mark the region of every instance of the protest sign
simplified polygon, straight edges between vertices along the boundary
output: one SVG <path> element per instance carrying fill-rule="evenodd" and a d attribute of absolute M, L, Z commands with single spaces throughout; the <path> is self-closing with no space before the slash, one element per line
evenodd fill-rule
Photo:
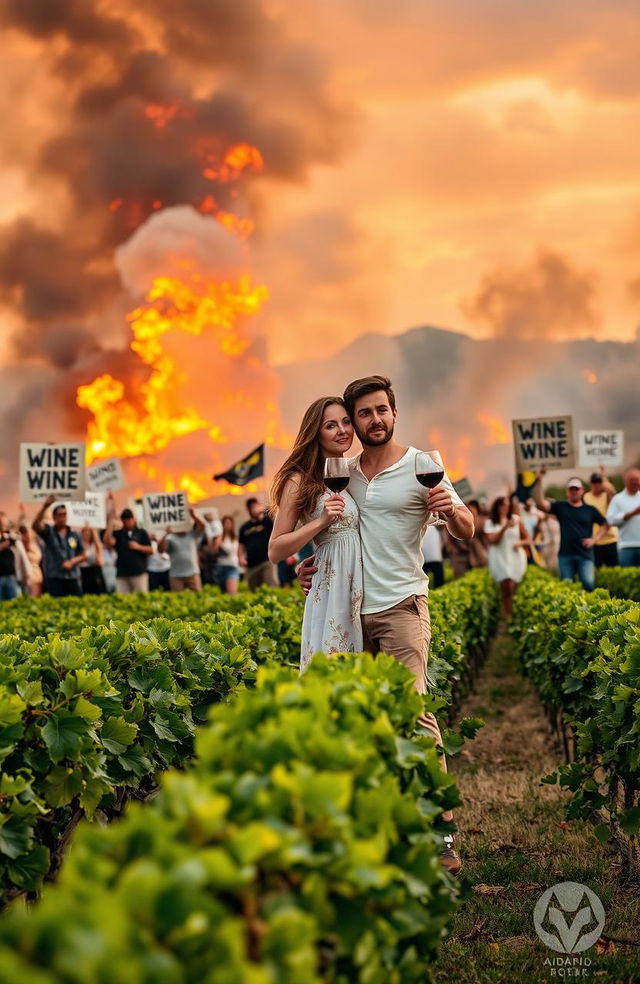
<path fill-rule="evenodd" d="M 144 522 L 145 528 L 150 532 L 164 532 L 168 526 L 174 532 L 185 532 L 191 530 L 193 522 L 189 512 L 189 506 L 186 493 L 182 492 L 162 493 L 164 492 L 145 494 L 143 498 Z"/>
<path fill-rule="evenodd" d="M 86 492 L 84 502 L 70 502 L 67 506 L 67 524 L 72 527 L 80 527 L 87 525 L 94 529 L 104 529 L 106 525 L 106 496 L 104 492 Z"/>
<path fill-rule="evenodd" d="M 519 419 L 512 421 L 516 463 L 516 472 L 522 472 L 544 465 L 548 469 L 571 468 L 575 467 L 575 456 L 571 416 L 556 416 L 552 417 Z"/>
<path fill-rule="evenodd" d="M 98 462 L 87 469 L 87 483 L 89 488 L 94 491 L 115 491 L 123 488 L 125 483 L 122 468 L 120 462 L 116 457 L 110 459 Z"/>
<path fill-rule="evenodd" d="M 61 501 L 83 501 L 85 494 L 85 443 L 20 443 L 20 501 L 24 503 L 41 502 L 51 494 Z"/>
<path fill-rule="evenodd" d="M 464 477 L 452 483 L 454 489 L 461 499 L 465 501 L 473 497 L 473 490 L 468 478 Z"/>
<path fill-rule="evenodd" d="M 584 467 L 597 467 L 602 464 L 610 466 L 619 466 L 623 465 L 624 443 L 624 430 L 580 430 L 579 435 L 579 466 Z"/>

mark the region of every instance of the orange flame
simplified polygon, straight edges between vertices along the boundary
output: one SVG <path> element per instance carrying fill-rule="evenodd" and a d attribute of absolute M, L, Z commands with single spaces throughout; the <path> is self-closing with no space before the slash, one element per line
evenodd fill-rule
<path fill-rule="evenodd" d="M 597 384 L 597 375 L 592 371 L 586 369 L 581 373 L 588 383 L 593 384 Z"/>
<path fill-rule="evenodd" d="M 205 178 L 224 184 L 238 179 L 247 168 L 259 171 L 263 170 L 264 162 L 262 155 L 258 149 L 247 143 L 239 143 L 229 148 L 224 157 L 222 164 L 218 163 L 214 154 L 207 154 L 208 162 L 202 173 Z"/>
<path fill-rule="evenodd" d="M 236 283 L 213 282 L 194 275 L 188 280 L 166 277 L 156 277 L 143 305 L 127 315 L 134 336 L 130 347 L 151 370 L 149 376 L 139 387 L 139 398 L 134 401 L 125 396 L 125 384 L 108 373 L 77 389 L 77 405 L 90 411 L 94 419 L 89 422 L 87 436 L 87 462 L 112 455 L 123 458 L 155 453 L 165 448 L 174 438 L 207 428 L 221 441 L 225 436 L 192 407 L 178 407 L 178 387 L 185 382 L 186 374 L 165 351 L 162 338 L 173 330 L 198 336 L 205 332 L 214 339 L 221 352 L 230 357 L 240 357 L 251 344 L 236 323 L 238 316 L 257 314 L 268 293 L 263 285 L 254 286 L 248 276 L 241 276 Z M 185 475 L 181 483 L 191 480 Z M 200 489 L 199 499 L 206 494 Z"/>
<path fill-rule="evenodd" d="M 507 425 L 501 418 L 486 412 L 478 412 L 477 419 L 487 430 L 485 437 L 485 445 L 508 444 L 511 442 L 511 435 Z"/>

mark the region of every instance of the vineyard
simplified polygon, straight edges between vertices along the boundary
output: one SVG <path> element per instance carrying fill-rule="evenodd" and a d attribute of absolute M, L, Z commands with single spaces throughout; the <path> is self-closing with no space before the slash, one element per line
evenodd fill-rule
<path fill-rule="evenodd" d="M 526 744 L 538 741 L 530 809 L 559 809 L 559 819 L 614 875 L 598 887 L 618 919 L 638 918 L 640 793 L 640 614 L 637 570 L 612 569 L 592 595 L 534 569 L 517 592 L 508 635 L 498 630 L 499 594 L 487 571 L 476 571 L 431 593 L 430 695 L 418 697 L 408 671 L 389 656 L 317 656 L 303 678 L 297 672 L 303 597 L 298 591 L 269 590 L 226 596 L 215 591 L 7 602 L 0 641 L 0 884 L 6 909 L 0 921 L 0 982 L 44 984 L 320 984 L 409 984 L 430 979 L 508 980 L 534 952 L 540 971 L 546 950 L 537 939 L 508 967 L 495 948 L 514 928 L 527 883 L 542 891 L 545 875 L 517 874 L 511 842 L 498 887 L 484 881 L 500 853 L 468 819 L 480 808 L 482 757 L 500 726 L 500 700 L 507 718 L 528 695 Z M 461 882 L 448 877 L 440 862 L 444 834 L 451 829 L 441 815 L 452 808 L 462 833 L 461 852 L 468 860 Z M 600 975 L 613 968 L 611 980 L 638 980 L 637 956 L 606 942 Z M 451 770 L 442 772 L 433 741 L 416 723 L 425 707 L 439 714 Z M 532 937 L 533 894 L 520 934 Z M 504 759 L 493 747 L 487 764 L 497 775 Z M 637 926 L 623 925 L 618 936 L 637 938 Z M 617 916 L 617 891 L 627 899 Z M 500 685 L 485 696 L 488 679 Z"/>

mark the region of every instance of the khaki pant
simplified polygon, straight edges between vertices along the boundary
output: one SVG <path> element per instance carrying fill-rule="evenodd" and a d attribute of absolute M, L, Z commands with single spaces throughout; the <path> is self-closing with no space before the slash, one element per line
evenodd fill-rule
<path fill-rule="evenodd" d="M 428 604 L 425 596 L 412 595 L 388 610 L 370 614 L 363 614 L 361 618 L 364 638 L 363 644 L 365 650 L 375 655 L 379 652 L 385 652 L 393 656 L 414 673 L 416 691 L 421 694 L 427 693 L 426 679 L 428 652 L 431 639 L 431 630 Z M 437 721 L 432 712 L 421 714 L 418 720 L 430 733 L 435 739 L 438 745 L 442 747 L 442 738 Z M 442 754 L 442 766 L 446 772 L 446 759 Z"/>
<path fill-rule="evenodd" d="M 186 589 L 190 589 L 194 591 L 199 592 L 202 586 L 201 581 L 201 577 L 199 573 L 196 573 L 192 575 L 184 577 L 179 577 L 171 576 L 169 577 L 171 591 L 178 591 Z"/>
<path fill-rule="evenodd" d="M 254 591 L 262 584 L 272 587 L 277 587 L 278 583 L 274 566 L 268 560 L 262 563 L 247 569 L 246 576 L 247 583 L 250 590 Z"/>
<path fill-rule="evenodd" d="M 122 577 L 116 576 L 116 589 L 117 593 L 125 595 L 135 593 L 148 593 L 148 573 L 144 573 L 137 576 Z"/>

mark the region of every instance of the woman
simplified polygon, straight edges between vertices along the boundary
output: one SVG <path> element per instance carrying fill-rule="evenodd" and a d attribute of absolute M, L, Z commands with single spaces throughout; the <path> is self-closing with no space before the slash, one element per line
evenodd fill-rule
<path fill-rule="evenodd" d="M 331 495 L 323 485 L 325 458 L 341 457 L 350 450 L 355 432 L 343 401 L 340 397 L 325 397 L 314 401 L 305 413 L 292 452 L 276 475 L 271 493 L 275 522 L 269 546 L 269 561 L 276 563 L 291 556 L 313 539 L 316 545 L 316 564 L 318 571 L 306 600 L 303 620 L 300 671 L 304 671 L 315 652 L 361 652 L 363 643 L 360 616 L 363 587 L 358 508 L 348 492 Z"/>
<path fill-rule="evenodd" d="M 527 557 L 524 547 L 530 546 L 530 541 L 525 527 L 521 519 L 514 511 L 512 500 L 504 496 L 500 496 L 494 500 L 491 508 L 490 519 L 486 521 L 484 529 L 489 546 L 488 555 L 488 563 L 489 571 L 494 580 L 500 584 L 502 599 L 503 613 L 506 618 L 510 617 L 512 609 L 512 601 L 517 585 L 523 578 L 527 567 Z"/>
<path fill-rule="evenodd" d="M 31 528 L 23 524 L 19 528 L 19 532 L 23 546 L 27 555 L 30 566 L 30 575 L 26 592 L 32 597 L 40 597 L 43 589 L 42 551 L 38 543 L 37 537 Z"/>
<path fill-rule="evenodd" d="M 82 582 L 82 594 L 100 594 L 105 593 L 106 589 L 102 571 L 104 558 L 103 553 L 103 546 L 95 530 L 86 524 L 81 530 L 81 538 L 87 558 L 79 565 Z"/>
<path fill-rule="evenodd" d="M 227 593 L 232 595 L 237 594 L 240 574 L 239 568 L 238 541 L 233 516 L 227 515 L 222 517 L 222 535 L 218 549 L 217 566 L 217 580 L 220 587 Z"/>

